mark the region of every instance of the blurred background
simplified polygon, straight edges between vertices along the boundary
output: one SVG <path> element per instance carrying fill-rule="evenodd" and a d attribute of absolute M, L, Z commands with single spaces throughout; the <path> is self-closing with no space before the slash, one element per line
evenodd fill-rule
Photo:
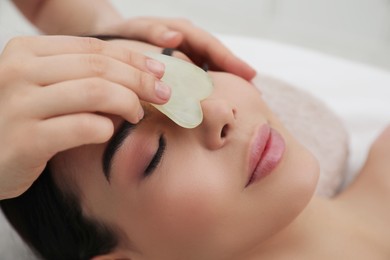
<path fill-rule="evenodd" d="M 236 35 L 261 38 L 303 47 L 381 68 L 390 71 L 390 0 L 240 0 L 138 0 L 112 0 L 114 4 L 125 17 L 141 16 L 146 15 L 174 17 L 185 17 L 200 26 L 214 33 Z M 0 27 L 3 33 L 10 35 L 30 33 L 35 32 L 29 24 L 19 16 L 8 0 L 0 0 Z"/>

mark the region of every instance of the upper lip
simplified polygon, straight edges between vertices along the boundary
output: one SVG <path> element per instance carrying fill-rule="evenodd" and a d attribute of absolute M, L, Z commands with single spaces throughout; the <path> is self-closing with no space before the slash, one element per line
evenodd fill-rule
<path fill-rule="evenodd" d="M 254 134 L 251 140 L 249 145 L 248 160 L 248 176 L 246 184 L 246 186 L 248 186 L 252 178 L 252 176 L 257 166 L 261 160 L 264 154 L 264 151 L 266 147 L 266 145 L 270 137 L 270 133 L 271 129 L 269 125 L 268 124 L 264 124 L 255 129 Z"/>

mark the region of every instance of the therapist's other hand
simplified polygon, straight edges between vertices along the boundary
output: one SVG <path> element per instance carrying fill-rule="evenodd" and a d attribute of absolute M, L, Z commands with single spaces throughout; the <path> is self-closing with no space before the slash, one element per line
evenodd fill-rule
<path fill-rule="evenodd" d="M 98 39 L 67 36 L 33 36 L 14 38 L 8 43 L 0 57 L 0 199 L 16 197 L 28 189 L 41 173 L 50 158 L 61 151 L 86 144 L 106 142 L 112 136 L 114 129 L 113 122 L 104 115 L 111 114 L 117 115 L 133 123 L 137 123 L 144 116 L 140 100 L 163 105 L 169 98 L 170 89 L 162 90 L 159 79 L 164 75 L 164 65 L 140 54 Z"/>
<path fill-rule="evenodd" d="M 256 75 L 256 71 L 246 63 L 237 57 L 215 37 L 209 33 L 194 25 L 190 21 L 183 19 L 141 17 L 126 20 L 118 24 L 102 29 L 103 33 L 119 35 L 130 38 L 148 42 L 157 45 L 161 47 L 176 48 L 185 53 L 198 65 L 208 64 L 210 69 L 229 72 L 237 75 L 247 80 L 251 80 Z"/>

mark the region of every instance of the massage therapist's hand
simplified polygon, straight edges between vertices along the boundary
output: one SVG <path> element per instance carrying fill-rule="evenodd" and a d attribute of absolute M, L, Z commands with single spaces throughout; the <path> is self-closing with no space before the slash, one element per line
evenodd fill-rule
<path fill-rule="evenodd" d="M 256 71 L 246 63 L 237 57 L 217 39 L 209 33 L 195 26 L 189 21 L 182 19 L 177 19 L 144 17 L 146 18 L 136 18 L 125 20 L 115 25 L 100 29 L 97 31 L 109 34 L 118 35 L 151 43 L 161 47 L 176 48 L 188 55 L 196 64 L 201 65 L 204 63 L 208 63 L 210 69 L 215 70 L 226 71 L 237 75 L 247 80 L 251 80 L 256 75 Z"/>
<path fill-rule="evenodd" d="M 117 115 L 133 123 L 137 123 L 144 114 L 139 99 L 158 104 L 164 103 L 169 99 L 170 91 L 156 91 L 164 71 L 163 65 L 142 55 L 97 39 L 66 36 L 37 36 L 14 38 L 8 43 L 0 57 L 0 199 L 15 197 L 25 192 L 43 170 L 48 160 L 58 152 L 85 144 L 106 142 L 114 132 L 113 122 L 103 115 L 110 114 Z"/>

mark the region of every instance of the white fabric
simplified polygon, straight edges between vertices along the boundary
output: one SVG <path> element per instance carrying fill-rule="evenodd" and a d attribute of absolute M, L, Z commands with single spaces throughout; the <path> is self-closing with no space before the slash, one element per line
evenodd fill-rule
<path fill-rule="evenodd" d="M 0 34 L 0 50 L 1 52 L 9 39 L 9 37 L 3 34 Z"/>
<path fill-rule="evenodd" d="M 341 188 L 346 176 L 346 167 L 348 152 L 348 135 L 345 128 L 340 119 L 335 113 L 320 100 L 306 91 L 297 88 L 287 83 L 274 78 L 265 76 L 258 74 L 253 81 L 254 85 L 258 87 L 262 93 L 262 97 L 271 109 L 279 118 L 284 125 L 297 140 L 313 153 L 318 160 L 320 168 L 320 175 L 316 191 L 316 195 L 323 197 L 333 197 Z"/>

